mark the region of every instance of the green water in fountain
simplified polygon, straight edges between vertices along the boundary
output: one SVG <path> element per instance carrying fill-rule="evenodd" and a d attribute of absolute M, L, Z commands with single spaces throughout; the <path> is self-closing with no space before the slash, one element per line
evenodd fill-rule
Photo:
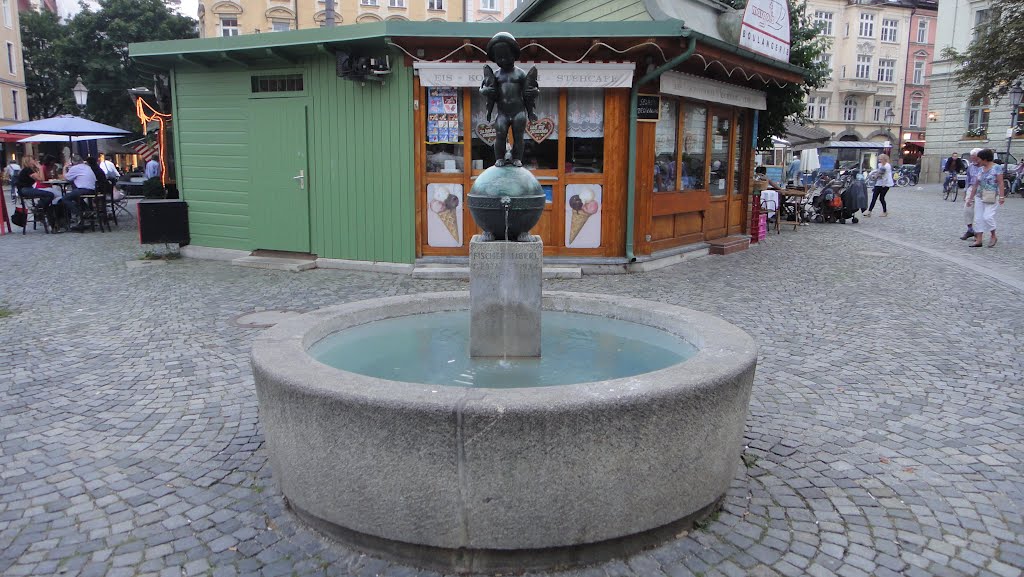
<path fill-rule="evenodd" d="M 464 311 L 414 315 L 382 320 L 337 332 L 324 338 L 309 349 L 309 354 L 320 362 L 347 371 L 395 381 L 478 388 L 510 388 L 555 386 L 622 378 L 658 370 L 684 361 L 695 354 L 696 348 L 681 338 L 653 327 L 599 316 L 547 311 L 542 314 L 542 356 L 538 358 L 470 358 L 468 354 L 469 313 Z"/>

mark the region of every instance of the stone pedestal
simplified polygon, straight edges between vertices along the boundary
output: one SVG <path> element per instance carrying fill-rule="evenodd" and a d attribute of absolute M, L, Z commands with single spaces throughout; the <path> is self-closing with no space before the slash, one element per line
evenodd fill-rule
<path fill-rule="evenodd" d="M 540 357 L 543 244 L 539 236 L 532 236 L 530 242 L 482 241 L 480 235 L 475 235 L 470 242 L 470 357 Z"/>

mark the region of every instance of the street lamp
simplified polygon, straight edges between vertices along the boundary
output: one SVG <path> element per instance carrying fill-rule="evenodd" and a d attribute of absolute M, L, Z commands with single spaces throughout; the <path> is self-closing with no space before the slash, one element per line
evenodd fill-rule
<path fill-rule="evenodd" d="M 1006 155 L 1004 158 L 1004 170 L 1009 164 L 1010 150 L 1014 133 L 1016 129 L 1018 112 L 1021 102 L 1024 97 L 1024 88 L 1022 88 L 1019 79 L 1013 85 L 1009 91 L 1010 102 L 1011 106 L 1011 122 L 1010 127 L 1007 132 L 1007 146 Z"/>
<path fill-rule="evenodd" d="M 884 119 L 886 124 L 886 128 L 887 136 L 892 136 L 891 129 L 892 124 L 894 120 L 895 116 L 894 110 L 890 107 L 886 109 L 884 115 Z M 892 152 L 892 147 L 890 142 L 889 154 L 893 153 Z M 898 138 L 894 138 L 897 140 L 897 145 L 896 150 L 899 150 L 898 145 L 899 143 Z"/>
<path fill-rule="evenodd" d="M 77 77 L 77 82 L 72 91 L 77 105 L 83 113 L 87 104 L 89 90 L 82 82 L 81 77 Z"/>

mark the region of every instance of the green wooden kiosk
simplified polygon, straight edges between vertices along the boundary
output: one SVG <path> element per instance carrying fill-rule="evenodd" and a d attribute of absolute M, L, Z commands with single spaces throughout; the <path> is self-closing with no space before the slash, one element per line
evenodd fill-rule
<path fill-rule="evenodd" d="M 765 107 L 764 86 L 769 82 L 802 82 L 802 70 L 724 42 L 712 24 L 720 11 L 715 4 L 688 0 L 703 30 L 662 12 L 655 19 L 645 0 L 630 4 L 637 12 L 624 21 L 585 2 L 527 2 L 503 24 L 390 21 L 268 34 L 132 44 L 129 53 L 138 64 L 169 76 L 173 110 L 176 181 L 188 210 L 192 246 L 241 251 L 267 250 L 311 254 L 323 259 L 393 263 L 465 262 L 474 226 L 464 201 L 476 175 L 493 163 L 488 153 L 494 134 L 488 131 L 478 93 L 487 40 L 498 31 L 510 31 L 523 46 L 522 66 L 538 65 L 542 84 L 541 119 L 531 125 L 526 161 L 548 193 L 548 207 L 535 232 L 544 238 L 546 256 L 556 262 L 628 266 L 709 247 L 708 242 L 745 235 L 756 111 Z M 582 7 L 610 21 L 526 21 L 534 17 L 569 18 Z"/>

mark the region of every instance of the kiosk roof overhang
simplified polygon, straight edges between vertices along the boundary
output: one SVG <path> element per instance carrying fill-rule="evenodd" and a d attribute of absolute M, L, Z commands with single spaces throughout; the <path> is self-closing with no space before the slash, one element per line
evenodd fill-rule
<path fill-rule="evenodd" d="M 496 32 L 507 31 L 518 38 L 541 39 L 557 39 L 578 38 L 582 43 L 597 39 L 672 39 L 695 35 L 699 45 L 703 44 L 712 51 L 732 54 L 775 70 L 779 80 L 788 82 L 801 81 L 805 71 L 801 68 L 761 56 L 687 28 L 682 20 L 670 19 L 657 21 L 597 22 L 511 22 L 489 23 L 392 21 L 238 36 L 135 43 L 129 45 L 129 56 L 140 64 L 159 69 L 167 69 L 183 63 L 210 67 L 222 63 L 248 64 L 261 61 L 297 62 L 300 58 L 344 47 L 384 48 L 391 39 L 452 40 L 462 39 L 473 41 L 490 39 Z"/>

